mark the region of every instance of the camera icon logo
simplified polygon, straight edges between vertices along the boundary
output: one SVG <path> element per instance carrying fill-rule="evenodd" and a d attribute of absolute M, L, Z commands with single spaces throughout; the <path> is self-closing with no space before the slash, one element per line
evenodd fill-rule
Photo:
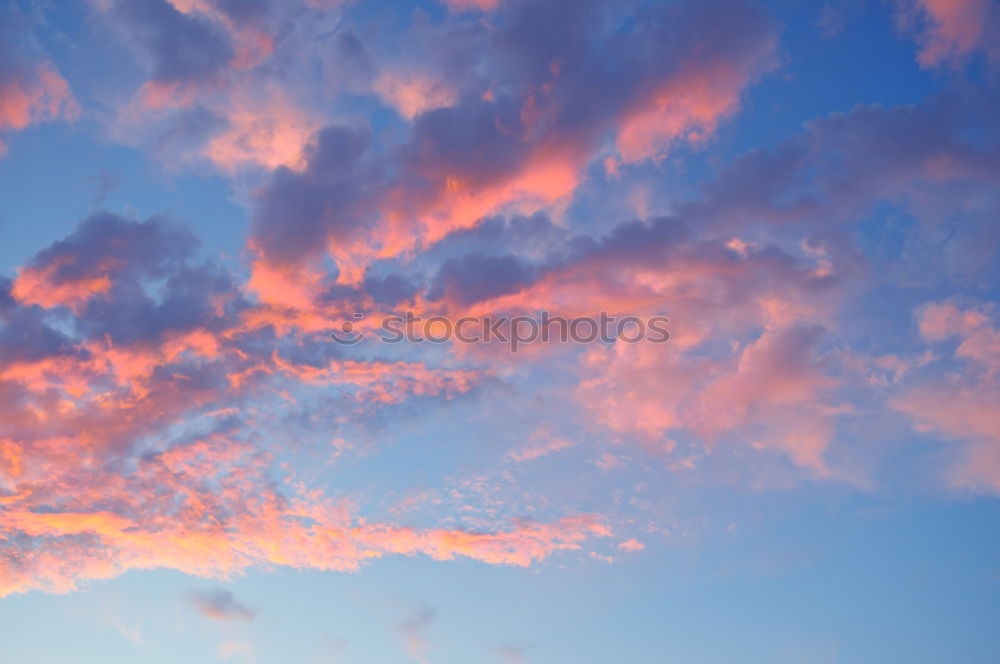
<path fill-rule="evenodd" d="M 335 342 L 341 345 L 352 346 L 360 342 L 364 337 L 363 333 L 356 331 L 354 323 L 350 321 L 345 321 L 340 325 L 340 330 L 336 330 L 330 333 L 330 338 Z M 356 320 L 360 320 L 365 317 L 365 313 L 354 313 L 352 317 Z"/>

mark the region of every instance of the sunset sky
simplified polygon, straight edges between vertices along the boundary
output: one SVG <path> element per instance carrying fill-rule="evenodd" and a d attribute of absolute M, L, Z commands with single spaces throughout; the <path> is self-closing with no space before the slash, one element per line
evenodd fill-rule
<path fill-rule="evenodd" d="M 0 0 L 0 664 L 997 664 L 1000 655 L 1000 1 L 964 0 Z M 505 342 L 385 343 L 376 329 L 385 316 L 475 318 L 668 316 L 669 340 L 530 341 L 514 353 Z M 360 342 L 343 344 L 344 322 Z"/>

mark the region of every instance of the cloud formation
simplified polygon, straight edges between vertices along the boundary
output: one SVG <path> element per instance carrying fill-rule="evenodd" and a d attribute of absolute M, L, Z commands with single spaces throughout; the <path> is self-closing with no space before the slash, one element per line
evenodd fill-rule
<path fill-rule="evenodd" d="M 9 4 L 0 10 L 0 158 L 6 153 L 7 147 L 2 139 L 5 132 L 21 130 L 33 125 L 56 119 L 73 119 L 78 115 L 79 109 L 68 84 L 52 61 L 33 47 L 35 41 L 30 38 L 31 19 L 19 11 L 16 5 Z"/>
<path fill-rule="evenodd" d="M 273 567 L 352 571 L 390 554 L 527 567 L 564 551 L 607 562 L 654 546 L 659 525 L 626 512 L 623 487 L 601 502 L 584 491 L 619 482 L 638 493 L 638 471 L 670 473 L 751 486 L 805 482 L 875 484 L 893 454 L 857 432 L 937 441 L 950 489 L 1000 492 L 996 291 L 1000 97 L 991 81 L 948 79 L 924 98 L 906 103 L 845 106 L 748 150 L 735 117 L 783 62 L 780 20 L 750 0 L 664 3 L 544 0 L 452 1 L 384 23 L 356 3 L 180 0 L 114 0 L 93 4 L 93 26 L 138 62 L 108 105 L 109 138 L 175 156 L 182 173 L 206 175 L 246 205 L 248 226 L 239 257 L 211 257 L 197 238 L 212 217 L 185 219 L 96 210 L 0 280 L 0 595 L 39 589 L 61 593 L 135 569 L 171 568 L 214 580 Z M 382 345 L 371 336 L 382 317 L 401 309 L 422 317 L 534 314 L 670 317 L 669 343 L 537 344 L 514 356 L 499 345 Z M 0 132 L 73 116 L 76 103 L 56 63 L 18 29 L 0 45 Z M 959 71 L 986 53 L 994 4 L 923 1 L 907 5 L 923 66 Z M 191 597 L 200 612 L 217 619 L 253 618 L 253 611 L 222 590 Z M 423 662 L 433 611 L 424 607 L 397 626 L 412 658 Z M 328 335 L 348 322 L 367 337 L 355 347 L 333 343 Z M 527 661 L 522 649 L 495 652 L 511 661 Z"/>
<path fill-rule="evenodd" d="M 922 67 L 957 66 L 964 64 L 974 53 L 982 51 L 994 64 L 1000 62 L 1000 50 L 992 37 L 1000 24 L 1000 10 L 991 0 L 906 0 L 900 3 L 900 21 L 905 28 L 915 32 L 920 48 L 918 60 Z"/>
<path fill-rule="evenodd" d="M 953 344 L 952 358 L 958 361 L 962 371 L 935 376 L 926 372 L 920 381 L 910 386 L 892 401 L 892 405 L 913 419 L 920 431 L 937 433 L 962 444 L 957 463 L 952 466 L 950 480 L 955 486 L 979 490 L 1000 491 L 1000 418 L 994 405 L 1000 394 L 1000 330 L 993 320 L 995 313 L 984 307 L 963 308 L 950 301 L 930 303 L 919 315 L 918 323 L 921 336 L 926 342 L 937 345 L 949 342 Z"/>

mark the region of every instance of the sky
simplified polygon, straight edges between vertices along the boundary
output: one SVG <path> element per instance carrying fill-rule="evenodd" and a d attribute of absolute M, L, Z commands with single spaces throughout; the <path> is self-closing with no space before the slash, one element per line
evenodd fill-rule
<path fill-rule="evenodd" d="M 163 0 L 0 0 L 0 664 L 242 663 L 259 664 L 766 664 L 1000 662 L 1000 68 L 1000 3 L 987 0 Z M 536 338 L 546 316 L 564 319 L 573 338 Z M 459 338 L 459 321 L 500 331 L 499 338 Z M 577 334 L 602 317 L 618 322 L 607 335 Z M 387 335 L 402 319 L 412 335 Z"/>

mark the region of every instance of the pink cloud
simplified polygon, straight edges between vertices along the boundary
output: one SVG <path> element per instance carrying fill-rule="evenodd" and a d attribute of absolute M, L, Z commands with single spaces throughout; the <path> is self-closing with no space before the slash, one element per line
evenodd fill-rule
<path fill-rule="evenodd" d="M 446 5 L 451 9 L 456 11 L 477 10 L 487 12 L 494 11 L 499 7 L 501 0 L 443 0 Z"/>
<path fill-rule="evenodd" d="M 228 127 L 208 141 L 203 154 L 215 164 L 228 171 L 234 171 L 242 167 L 251 166 L 273 169 L 283 166 L 299 170 L 304 164 L 304 151 L 314 133 L 319 129 L 322 123 L 321 119 L 297 107 L 278 89 L 265 93 L 261 86 L 256 86 L 252 93 L 232 93 L 223 111 Z"/>
<path fill-rule="evenodd" d="M 776 65 L 774 54 L 776 44 L 775 40 L 752 45 L 754 50 L 735 58 L 705 63 L 697 61 L 684 65 L 680 73 L 657 86 L 626 112 L 617 134 L 616 148 L 624 162 L 629 163 L 649 159 L 663 159 L 675 143 L 699 144 L 714 132 L 718 123 L 737 109 L 741 95 L 751 82 Z"/>
<path fill-rule="evenodd" d="M 549 427 L 542 427 L 533 434 L 529 440 L 527 445 L 520 449 L 511 451 L 509 455 L 511 459 L 518 462 L 532 461 L 568 448 L 573 446 L 572 442 L 554 434 Z"/>
<path fill-rule="evenodd" d="M 374 90 L 381 98 L 397 110 L 403 117 L 410 119 L 426 111 L 453 105 L 457 100 L 457 91 L 449 86 L 446 82 L 422 75 L 411 75 L 401 72 L 385 72 L 374 82 Z"/>
<path fill-rule="evenodd" d="M 902 4 L 901 23 L 906 27 L 916 30 L 919 46 L 918 60 L 922 67 L 963 64 L 976 51 L 985 51 L 993 61 L 1000 57 L 1000 52 L 994 39 L 1000 16 L 1000 11 L 992 0 L 905 0 Z"/>
<path fill-rule="evenodd" d="M 622 459 L 610 453 L 602 453 L 600 457 L 595 461 L 595 465 L 603 471 L 609 471 L 614 469 L 623 467 L 624 463 Z"/>
<path fill-rule="evenodd" d="M 618 545 L 618 548 L 627 552 L 636 552 L 644 550 L 646 548 L 643 543 L 635 539 L 630 539 L 622 542 Z"/>
<path fill-rule="evenodd" d="M 983 367 L 991 374 L 1000 373 L 1000 332 L 992 327 L 990 318 L 987 313 L 973 309 L 961 309 L 952 301 L 930 304 L 922 311 L 919 322 L 919 329 L 922 337 L 931 342 L 939 342 L 957 338 L 961 342 L 954 352 L 957 357 L 972 360 Z"/>
<path fill-rule="evenodd" d="M 280 75 L 266 67 L 278 55 L 296 63 L 306 57 L 315 57 L 304 40 L 286 38 L 298 21 L 315 21 L 316 14 L 307 3 L 253 3 L 243 6 L 199 0 L 173 0 L 141 6 L 124 3 L 107 3 L 102 7 L 104 18 L 147 71 L 147 77 L 129 103 L 122 105 L 107 130 L 117 139 L 126 143 L 160 143 L 162 133 L 174 135 L 186 114 L 194 107 L 211 113 L 215 121 L 192 132 L 188 140 L 177 140 L 159 148 L 159 156 L 174 166 L 207 160 L 229 175 L 250 167 L 272 170 L 282 166 L 293 168 L 300 166 L 311 135 L 330 119 L 307 104 L 294 67 L 285 62 Z M 157 40 L 147 36 L 155 35 L 184 44 L 174 49 L 156 48 Z"/>
<path fill-rule="evenodd" d="M 963 364 L 963 370 L 949 373 L 942 379 L 932 381 L 916 380 L 889 403 L 892 407 L 908 415 L 920 431 L 939 434 L 960 444 L 962 460 L 951 468 L 950 481 L 957 487 L 1000 491 L 1000 412 L 996 407 L 1000 399 L 1000 332 L 985 309 L 962 308 L 950 301 L 931 304 L 923 309 L 918 320 L 921 335 L 929 342 L 959 341 L 952 358 Z"/>
<path fill-rule="evenodd" d="M 656 443 L 671 432 L 685 431 L 695 435 L 701 444 L 711 450 L 721 440 L 738 441 L 757 449 L 774 449 L 787 455 L 793 462 L 822 476 L 830 473 L 823 456 L 835 433 L 835 418 L 847 411 L 830 395 L 837 382 L 827 375 L 824 360 L 816 354 L 816 346 L 823 332 L 818 328 L 790 326 L 768 331 L 727 358 L 716 360 L 690 358 L 681 350 L 646 344 L 619 346 L 613 351 L 592 350 L 584 365 L 584 371 L 598 375 L 582 382 L 577 395 L 598 425 L 624 433 L 639 434 L 649 448 L 671 452 L 672 443 L 664 447 Z"/>
<path fill-rule="evenodd" d="M 42 61 L 0 81 L 0 131 L 9 130 L 20 130 L 32 125 L 59 118 L 73 119 L 78 113 L 79 109 L 70 91 L 69 85 L 50 62 Z M 0 141 L 0 157 L 5 151 L 5 145 Z"/>

